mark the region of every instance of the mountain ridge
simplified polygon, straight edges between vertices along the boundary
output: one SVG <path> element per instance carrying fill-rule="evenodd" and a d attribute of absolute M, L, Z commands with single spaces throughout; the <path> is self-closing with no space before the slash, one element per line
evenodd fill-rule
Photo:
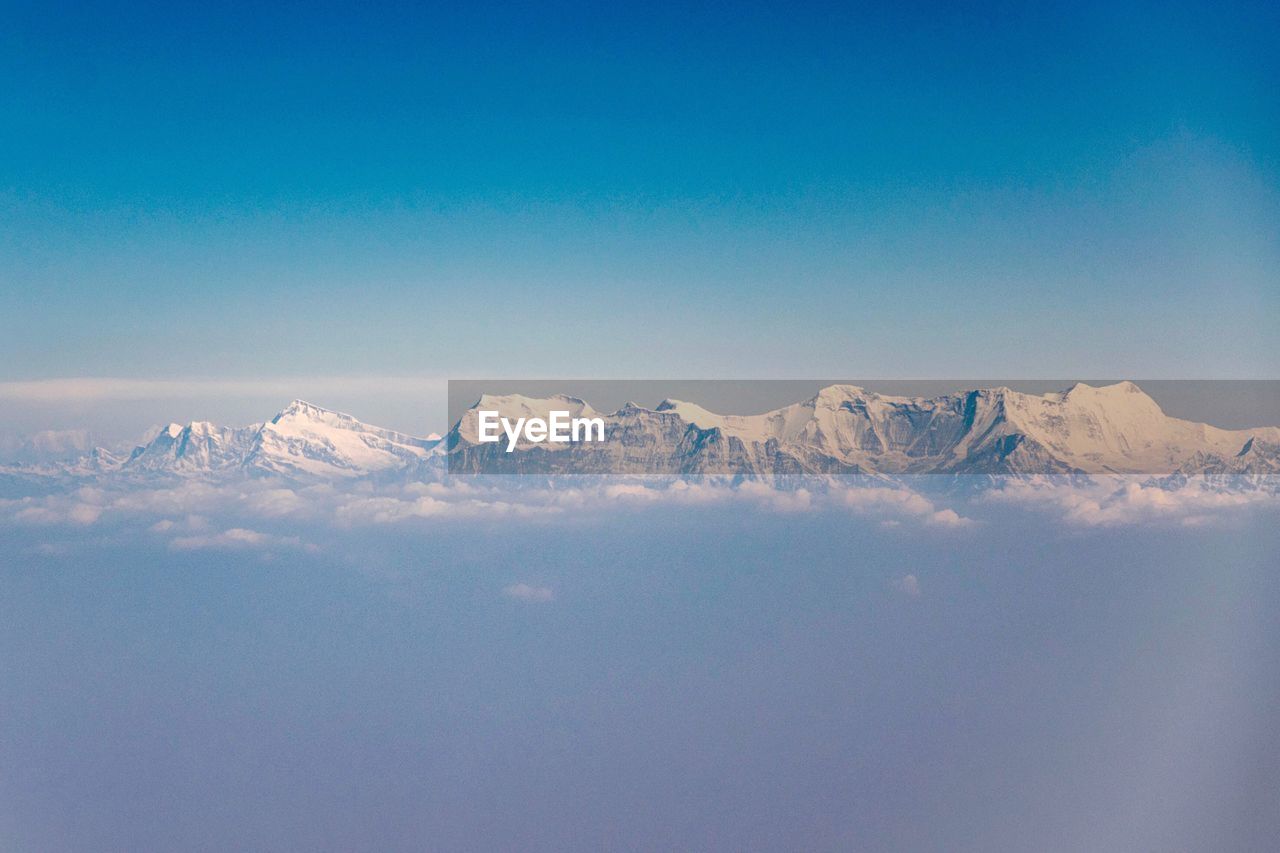
<path fill-rule="evenodd" d="M 137 447 L 120 467 L 120 472 L 151 471 L 175 474 L 213 472 L 240 469 L 249 473 L 287 476 L 356 477 L 423 460 L 440 440 L 439 436 L 420 438 L 363 423 L 351 415 L 295 399 L 269 420 L 242 428 L 220 427 L 199 420 L 185 425 L 171 424 L 148 443 Z"/>
<path fill-rule="evenodd" d="M 1212 469 L 1239 455 L 1247 442 L 1257 439 L 1270 445 L 1280 440 L 1280 427 L 1228 430 L 1166 416 L 1155 401 L 1131 381 L 1097 387 L 1080 382 L 1063 391 L 1034 396 L 1002 386 L 962 391 L 928 398 L 882 395 L 854 385 L 829 385 L 807 400 L 755 415 L 719 415 L 693 403 L 667 399 L 651 410 L 631 404 L 603 416 L 611 440 L 597 446 L 575 445 L 568 452 L 543 445 L 517 446 L 517 455 L 477 440 L 474 416 L 481 402 L 465 412 L 446 438 L 451 471 L 469 473 L 625 473 L 769 475 L 780 474 L 990 474 L 994 475 L 1174 473 L 1200 454 Z M 521 398 L 518 415 L 546 415 L 550 405 Z"/>
<path fill-rule="evenodd" d="M 1280 426 L 1230 430 L 1170 417 L 1133 382 L 1094 387 L 1084 383 L 1038 396 L 1000 387 L 969 389 L 927 398 L 883 395 L 855 385 L 831 384 L 808 399 L 755 415 L 722 415 L 694 403 L 669 398 L 650 409 L 631 402 L 610 413 L 597 412 L 584 399 L 568 396 L 481 395 L 444 436 L 419 437 L 363 423 L 353 416 L 296 398 L 268 420 L 243 427 L 224 427 L 205 421 L 169 424 L 122 459 L 100 448 L 76 461 L 34 471 L 72 476 L 208 476 L 237 474 L 319 480 L 391 477 L 434 480 L 447 473 L 595 474 L 758 477 L 856 474 L 886 477 L 928 474 L 1009 476 L 1139 474 L 1163 476 L 1273 476 L 1280 473 Z M 544 416 L 553 408 L 606 421 L 606 442 L 551 445 L 520 444 L 508 455 L 503 445 L 478 442 L 475 413 L 482 407 L 513 417 Z"/>

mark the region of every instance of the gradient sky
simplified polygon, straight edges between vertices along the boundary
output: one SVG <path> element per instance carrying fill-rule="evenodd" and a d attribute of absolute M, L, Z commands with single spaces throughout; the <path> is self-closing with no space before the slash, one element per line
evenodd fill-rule
<path fill-rule="evenodd" d="M 1273 4 L 1068 4 L 1059 8 L 942 4 L 827 5 L 681 4 L 654 8 L 613 4 L 428 5 L 272 4 L 46 6 L 20 3 L 0 15 L 0 382 L 72 377 L 235 380 L 502 375 L 768 377 L 791 376 L 1006 376 L 1275 377 L 1280 369 L 1280 108 L 1280 9 Z"/>

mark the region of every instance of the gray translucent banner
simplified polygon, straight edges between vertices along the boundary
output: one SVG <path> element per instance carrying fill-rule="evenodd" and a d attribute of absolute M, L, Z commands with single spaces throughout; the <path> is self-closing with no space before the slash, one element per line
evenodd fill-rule
<path fill-rule="evenodd" d="M 594 475 L 766 477 L 843 475 L 912 476 L 921 474 L 1015 476 L 1094 474 L 1181 476 L 1274 476 L 1280 469 L 1280 381 L 1274 380 L 654 380 L 550 380 L 468 379 L 448 381 L 449 433 L 446 439 L 448 470 L 455 474 Z"/>

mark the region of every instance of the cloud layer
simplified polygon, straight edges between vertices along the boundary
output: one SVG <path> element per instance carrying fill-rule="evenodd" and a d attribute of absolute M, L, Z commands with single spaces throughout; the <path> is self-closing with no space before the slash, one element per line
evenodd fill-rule
<path fill-rule="evenodd" d="M 938 535 L 962 535 L 986 525 L 1007 523 L 1010 512 L 1028 512 L 1055 517 L 1070 529 L 1159 524 L 1187 526 L 1228 524 L 1245 512 L 1280 512 L 1280 496 L 1271 490 L 1226 491 L 1201 482 L 1174 487 L 1116 479 L 1080 484 L 1043 481 L 1012 482 L 976 493 L 927 493 L 904 485 L 831 483 L 811 488 L 782 489 L 755 482 L 726 485 L 679 481 L 671 482 L 612 481 L 558 488 L 503 485 L 466 480 L 377 486 L 373 484 L 300 486 L 276 480 L 245 480 L 232 482 L 174 481 L 158 486 L 83 486 L 52 494 L 0 500 L 0 527 L 77 531 L 126 529 L 151 537 L 171 550 L 279 551 L 314 548 L 315 533 L 394 527 L 422 527 L 468 520 L 550 524 L 591 522 L 614 513 L 643 513 L 673 506 L 693 512 L 719 507 L 780 514 L 833 513 L 884 528 Z M 910 595 L 918 594 L 918 582 L 905 578 L 898 588 Z M 505 594 L 524 599 L 533 593 L 513 587 Z"/>

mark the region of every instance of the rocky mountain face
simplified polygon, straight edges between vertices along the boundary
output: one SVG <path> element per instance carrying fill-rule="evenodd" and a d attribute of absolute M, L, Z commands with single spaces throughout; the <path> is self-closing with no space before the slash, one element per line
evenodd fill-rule
<path fill-rule="evenodd" d="M 592 413 L 583 401 L 561 397 L 539 400 L 516 397 L 484 397 L 465 413 L 446 439 L 451 473 L 813 475 L 836 474 L 904 475 L 933 474 L 1028 475 L 1055 474 L 1169 474 L 1199 472 L 1268 473 L 1275 472 L 1280 429 L 1227 430 L 1167 417 L 1152 399 L 1131 382 L 1097 388 L 1080 383 L 1061 393 L 1030 395 L 1003 388 L 975 390 L 931 398 L 891 397 L 846 385 L 829 386 L 809 400 L 755 416 L 718 415 L 691 403 L 669 400 L 650 410 L 631 404 L 603 417 L 607 428 L 604 442 L 561 445 L 522 443 L 509 454 L 504 443 L 480 443 L 477 439 L 477 411 L 494 409 L 511 418 L 561 409 Z"/>

